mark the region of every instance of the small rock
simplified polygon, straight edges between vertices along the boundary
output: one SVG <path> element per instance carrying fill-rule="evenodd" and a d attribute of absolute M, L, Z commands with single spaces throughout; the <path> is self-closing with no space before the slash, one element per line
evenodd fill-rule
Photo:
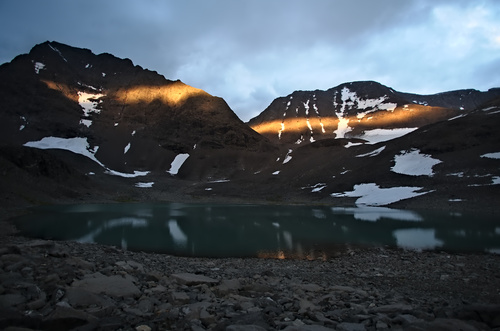
<path fill-rule="evenodd" d="M 404 304 L 389 304 L 391 305 L 387 305 L 375 307 L 370 309 L 370 313 L 383 313 L 381 314 L 397 313 L 399 314 L 408 313 L 412 312 L 413 308 L 412 306 Z"/>
<path fill-rule="evenodd" d="M 89 291 L 97 294 L 102 293 L 115 297 L 134 297 L 139 296 L 141 292 L 134 283 L 134 278 L 127 274 L 125 277 L 117 276 L 106 276 L 98 272 L 87 276 L 81 280 L 74 281 L 71 286 L 83 288 Z"/>
<path fill-rule="evenodd" d="M 138 326 L 136 328 L 135 327 L 136 331 L 150 331 L 152 330 L 151 327 L 150 327 L 146 325 L 142 325 Z"/>
<path fill-rule="evenodd" d="M 190 297 L 184 292 L 172 292 L 170 295 L 171 303 L 176 305 L 189 303 L 190 299 Z"/>
<path fill-rule="evenodd" d="M 79 311 L 69 307 L 60 306 L 56 306 L 55 310 L 44 320 L 45 329 L 57 330 L 61 330 L 65 329 L 67 330 L 86 324 L 90 322 L 96 322 L 97 318 L 93 316 L 82 311 Z"/>
<path fill-rule="evenodd" d="M 215 284 L 219 283 L 219 281 L 205 276 L 203 275 L 188 273 L 179 273 L 177 274 L 172 274 L 171 276 L 180 283 L 183 284 L 188 285 L 209 284 Z"/>
<path fill-rule="evenodd" d="M 318 292 L 322 290 L 322 287 L 316 284 L 300 284 L 296 286 L 296 287 L 305 291 L 314 292 Z"/>
<path fill-rule="evenodd" d="M 73 288 L 69 287 L 65 294 L 65 298 L 71 306 L 76 308 L 81 307 L 87 307 L 95 305 L 98 306 L 110 306 L 114 304 L 109 300 L 107 300 L 97 294 L 88 291 L 82 288 Z"/>
<path fill-rule="evenodd" d="M 231 325 L 226 328 L 226 331 L 266 331 L 266 329 L 262 327 L 255 325 Z"/>
<path fill-rule="evenodd" d="M 365 331 L 366 329 L 365 325 L 364 324 L 356 323 L 350 323 L 344 322 L 337 325 L 337 330 L 342 331 Z"/>
<path fill-rule="evenodd" d="M 26 298 L 22 295 L 17 293 L 12 293 L 14 294 L 6 294 L 0 295 L 0 308 L 12 307 L 26 302 Z"/>
<path fill-rule="evenodd" d="M 424 322 L 412 324 L 404 330 L 417 331 L 435 330 L 450 331 L 460 330 L 463 331 L 477 331 L 478 329 L 469 324 L 464 321 L 456 319 L 438 318 L 433 321 L 429 322 Z"/>

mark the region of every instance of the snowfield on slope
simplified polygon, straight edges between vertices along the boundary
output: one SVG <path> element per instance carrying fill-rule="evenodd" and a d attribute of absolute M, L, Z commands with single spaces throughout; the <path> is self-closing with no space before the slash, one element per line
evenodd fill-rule
<path fill-rule="evenodd" d="M 33 148 L 44 149 L 60 149 L 69 151 L 86 157 L 97 163 L 105 169 L 106 174 L 118 176 L 126 178 L 130 178 L 147 175 L 150 171 L 136 171 L 132 174 L 128 173 L 124 173 L 109 169 L 94 156 L 99 147 L 95 146 L 92 150 L 87 140 L 88 139 L 83 137 L 65 138 L 55 137 L 49 136 L 51 137 L 45 137 L 38 141 L 33 141 L 25 143 L 24 146 Z"/>
<path fill-rule="evenodd" d="M 181 167 L 190 155 L 186 153 L 181 153 L 176 156 L 172 162 L 171 165 L 170 169 L 167 172 L 171 174 L 172 175 L 176 175 Z"/>
<path fill-rule="evenodd" d="M 413 128 L 407 128 L 385 129 L 379 129 L 367 130 L 362 134 L 355 137 L 368 141 L 367 145 L 368 144 L 374 144 L 398 138 L 410 133 L 418 129 L 417 127 Z"/>
<path fill-rule="evenodd" d="M 395 165 L 391 169 L 393 172 L 406 175 L 415 176 L 420 176 L 424 175 L 430 177 L 434 175 L 433 170 L 433 166 L 442 162 L 441 160 L 433 159 L 430 155 L 424 154 L 420 154 L 420 150 L 416 149 L 412 149 L 411 151 L 401 151 L 400 154 L 395 156 L 394 159 Z"/>
<path fill-rule="evenodd" d="M 330 197 L 358 197 L 355 203 L 356 205 L 379 206 L 387 205 L 398 201 L 423 195 L 430 192 L 416 192 L 422 189 L 422 187 L 400 187 L 380 188 L 376 183 L 367 183 L 363 184 L 354 185 L 353 191 L 340 193 L 332 193 Z"/>

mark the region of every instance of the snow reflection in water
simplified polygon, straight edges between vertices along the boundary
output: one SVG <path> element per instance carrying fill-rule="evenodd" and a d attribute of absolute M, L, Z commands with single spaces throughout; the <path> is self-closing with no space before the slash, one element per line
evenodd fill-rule
<path fill-rule="evenodd" d="M 234 256 L 242 257 L 246 256 L 314 258 L 335 255 L 344 251 L 351 245 L 390 246 L 414 249 L 435 249 L 459 251 L 500 252 L 500 221 L 494 215 L 441 213 L 392 209 L 384 207 L 365 207 L 349 208 L 309 206 L 232 205 L 168 203 L 164 204 L 123 204 L 58 206 L 35 208 L 30 214 L 15 219 L 15 223 L 23 234 L 36 237 L 85 242 L 94 242 L 117 246 L 124 249 L 159 252 L 177 255 L 225 257 Z"/>

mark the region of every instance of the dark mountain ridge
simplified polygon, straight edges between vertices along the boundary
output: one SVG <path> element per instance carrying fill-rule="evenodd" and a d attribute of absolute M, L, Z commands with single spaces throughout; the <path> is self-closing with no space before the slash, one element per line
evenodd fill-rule
<path fill-rule="evenodd" d="M 258 151 L 269 142 L 240 121 L 223 99 L 212 96 L 205 92 L 178 81 L 171 81 L 156 73 L 134 65 L 130 59 L 120 59 L 108 54 L 95 55 L 89 50 L 76 48 L 55 42 L 46 42 L 34 47 L 29 54 L 18 56 L 10 63 L 0 66 L 0 97 L 3 101 L 1 108 L 0 140 L 4 142 L 23 144 L 53 136 L 63 138 L 86 137 L 90 150 L 95 150 L 95 157 L 108 168 L 123 172 L 162 170 L 167 172 L 175 156 L 180 153 L 191 153 L 195 146 L 199 149 L 240 149 Z"/>
<path fill-rule="evenodd" d="M 471 111 L 500 95 L 500 89 L 494 88 L 486 92 L 469 89 L 446 92 L 430 95 L 422 95 L 399 92 L 374 81 L 360 81 L 341 84 L 325 91 L 321 90 L 309 91 L 296 91 L 285 97 L 276 98 L 261 114 L 247 122 L 253 129 L 274 141 L 287 144 L 293 143 L 298 144 L 329 138 L 360 137 L 365 130 L 377 128 L 402 128 L 419 127 Z"/>
<path fill-rule="evenodd" d="M 91 51 L 53 42 L 45 42 L 0 67 L 0 161 L 3 203 L 51 203 L 65 201 L 204 200 L 249 202 L 387 205 L 405 207 L 494 209 L 500 202 L 500 131 L 500 88 L 487 91 L 461 90 L 429 95 L 403 93 L 373 81 L 345 83 L 325 91 L 297 91 L 273 101 L 262 113 L 247 124 L 243 123 L 222 99 L 178 81 L 169 80 L 154 71 L 145 70 L 128 59 L 119 59 L 110 54 L 95 55 Z"/>

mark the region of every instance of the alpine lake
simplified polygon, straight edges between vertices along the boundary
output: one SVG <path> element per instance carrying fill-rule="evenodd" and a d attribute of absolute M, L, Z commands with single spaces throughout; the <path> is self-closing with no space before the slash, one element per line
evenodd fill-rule
<path fill-rule="evenodd" d="M 57 240 L 66 240 L 115 246 L 127 250 L 162 253 L 180 256 L 203 257 L 245 257 L 314 259 L 330 257 L 347 252 L 351 246 L 385 246 L 421 250 L 434 250 L 460 252 L 487 252 L 500 254 L 500 218 L 491 214 L 401 210 L 382 207 L 344 207 L 289 205 L 264 205 L 157 203 L 123 203 L 119 204 L 90 204 L 47 206 L 32 208 L 27 214 L 12 219 L 20 234 L 30 237 Z"/>

